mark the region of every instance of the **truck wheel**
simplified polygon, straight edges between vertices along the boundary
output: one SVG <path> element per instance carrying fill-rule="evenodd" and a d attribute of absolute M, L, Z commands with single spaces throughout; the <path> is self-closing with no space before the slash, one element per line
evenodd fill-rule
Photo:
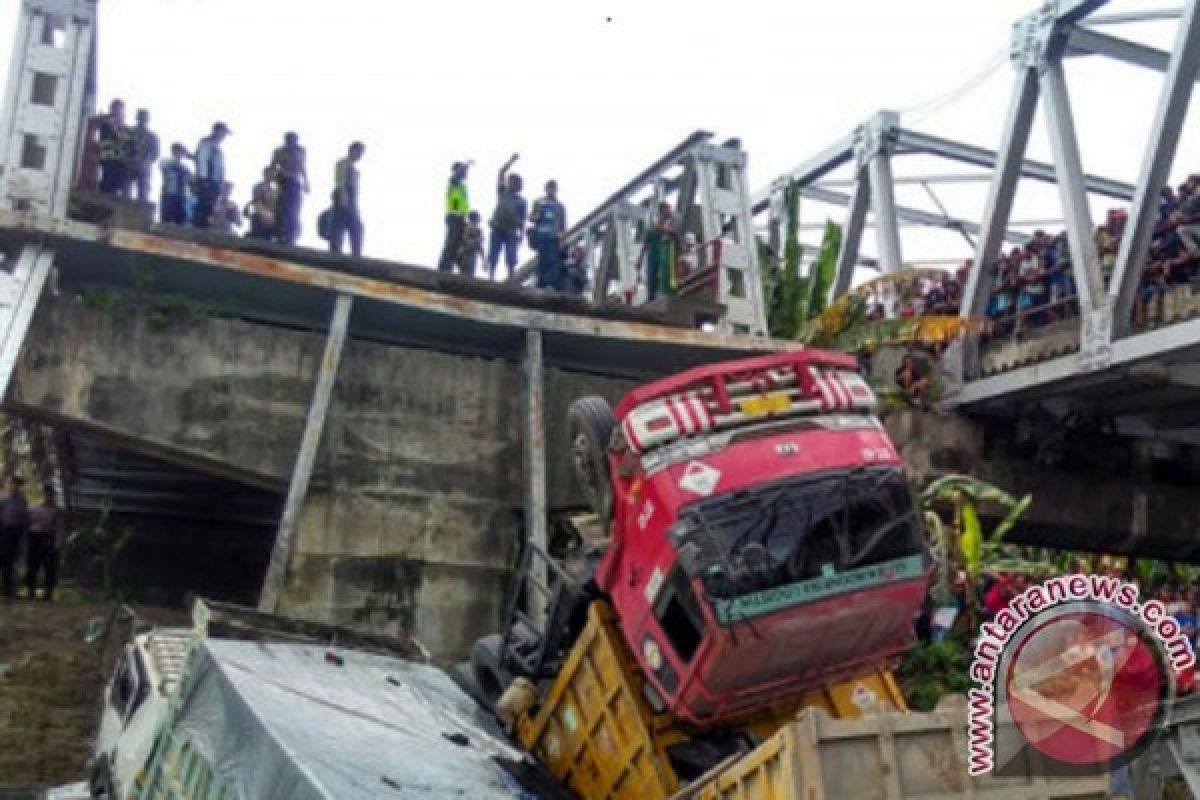
<path fill-rule="evenodd" d="M 469 656 L 475 685 L 481 700 L 490 711 L 494 708 L 505 688 L 503 678 L 501 651 L 504 638 L 499 634 L 491 634 L 476 641 Z"/>
<path fill-rule="evenodd" d="M 606 453 L 615 423 L 611 409 L 606 400 L 597 396 L 586 396 L 573 402 L 568 411 L 568 428 L 570 437 L 572 462 L 580 488 L 592 509 L 600 519 L 601 524 L 607 527 L 612 515 L 612 490 Z"/>

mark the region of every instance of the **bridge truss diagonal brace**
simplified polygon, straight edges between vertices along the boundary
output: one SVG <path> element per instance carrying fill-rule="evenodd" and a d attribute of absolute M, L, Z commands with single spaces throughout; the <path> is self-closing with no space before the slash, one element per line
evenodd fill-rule
<path fill-rule="evenodd" d="M 526 331 L 522 369 L 523 379 L 523 428 L 522 435 L 526 477 L 526 493 L 524 506 L 525 524 L 529 544 L 548 553 L 548 524 L 547 515 L 548 501 L 546 467 L 544 355 L 542 331 L 534 329 Z M 530 564 L 533 571 L 527 597 L 531 616 L 535 619 L 542 619 L 546 597 L 535 587 L 548 585 L 545 559 L 531 559 Z"/>
<path fill-rule="evenodd" d="M 894 189 L 893 174 L 890 157 L 888 153 L 879 153 L 870 159 L 867 169 L 869 176 L 871 204 L 875 217 L 875 228 L 877 247 L 883 273 L 898 271 L 903 265 Z"/>
<path fill-rule="evenodd" d="M 1081 160 L 1063 67 L 1060 60 L 1053 60 L 1041 75 L 1041 87 L 1050 142 L 1053 153 L 1071 257 L 1072 268 L 1084 317 L 1105 305 L 1103 288 Z"/>
<path fill-rule="evenodd" d="M 1067 56 L 1080 56 L 1101 55 L 1124 62 L 1131 65 L 1162 72 L 1168 68 L 1170 54 L 1154 48 L 1087 28 L 1073 25 L 1068 35 L 1068 45 Z"/>
<path fill-rule="evenodd" d="M 854 191 L 848 206 L 837 260 L 835 278 L 831 291 L 830 301 L 844 295 L 850 290 L 859 253 L 871 194 L 871 178 L 868 168 L 859 168 Z"/>
<path fill-rule="evenodd" d="M 349 320 L 353 304 L 353 296 L 340 292 L 336 299 L 329 330 L 313 393 L 274 546 L 260 595 L 259 610 L 270 613 L 277 612 L 279 598 L 293 549 L 301 512 L 305 501 L 329 408 L 333 389 L 347 335 Z"/>
<path fill-rule="evenodd" d="M 1108 291 L 1112 307 L 1114 336 L 1124 336 L 1130 332 L 1132 311 L 1143 264 L 1148 252 L 1157 218 L 1159 190 L 1165 185 L 1172 167 L 1200 65 L 1200 13 L 1197 8 L 1197 0 L 1189 0 L 1183 10 L 1146 147 L 1136 189 Z"/>
<path fill-rule="evenodd" d="M 985 207 L 982 226 L 978 239 L 974 262 L 968 273 L 961 310 L 963 318 L 981 318 L 985 315 L 990 283 L 990 265 L 997 259 L 1011 215 L 1017 187 L 1039 97 L 1039 86 L 1036 67 L 1018 66 L 1009 106 Z M 968 337 L 963 353 L 964 363 L 951 366 L 959 380 L 977 370 L 977 341 Z"/>
<path fill-rule="evenodd" d="M 24 246 L 18 256 L 11 274 L 0 272 L 0 360 L 0 398 L 5 397 L 34 314 L 53 266 L 55 252 L 37 245 L 29 244 Z"/>

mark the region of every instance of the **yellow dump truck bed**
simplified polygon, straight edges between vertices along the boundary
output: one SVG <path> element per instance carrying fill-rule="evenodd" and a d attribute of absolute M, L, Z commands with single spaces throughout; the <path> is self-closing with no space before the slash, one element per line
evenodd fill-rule
<path fill-rule="evenodd" d="M 682 785 L 668 760 L 667 748 L 690 738 L 690 732 L 670 715 L 654 713 L 643 691 L 646 681 L 620 634 L 613 610 L 602 600 L 590 605 L 587 624 L 539 706 L 516 720 L 516 739 L 557 779 L 585 800 L 666 800 Z M 808 692 L 795 706 L 749 721 L 738 727 L 758 741 L 765 739 L 794 717 L 798 707 L 819 707 L 836 716 L 853 717 L 880 708 L 903 709 L 903 699 L 889 672 L 883 669 L 856 679 Z"/>
<path fill-rule="evenodd" d="M 660 800 L 667 797 L 679 787 L 668 761 L 664 748 L 683 738 L 667 715 L 656 715 L 641 691 L 643 680 L 620 638 L 612 609 L 602 602 L 591 603 L 586 624 L 540 707 L 517 720 L 517 740 L 562 783 L 586 800 L 637 798 Z"/>
<path fill-rule="evenodd" d="M 833 719 L 817 710 L 808 709 L 749 754 L 722 765 L 678 793 L 672 800 L 915 800 L 948 800 L 959 797 L 981 800 L 1101 800 L 1107 796 L 1107 776 L 1060 778 L 970 778 L 965 765 L 966 709 L 962 703 L 952 703 L 929 713 L 890 713 L 859 719 Z"/>

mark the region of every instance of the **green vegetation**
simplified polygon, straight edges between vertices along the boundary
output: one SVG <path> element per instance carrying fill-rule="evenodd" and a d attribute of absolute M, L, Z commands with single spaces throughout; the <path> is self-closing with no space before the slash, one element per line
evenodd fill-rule
<path fill-rule="evenodd" d="M 947 638 L 940 641 L 920 645 L 907 653 L 897 672 L 896 677 L 910 707 L 919 711 L 929 711 L 934 709 L 941 698 L 949 694 L 964 694 L 971 686 L 969 674 L 971 654 L 962 638 Z"/>

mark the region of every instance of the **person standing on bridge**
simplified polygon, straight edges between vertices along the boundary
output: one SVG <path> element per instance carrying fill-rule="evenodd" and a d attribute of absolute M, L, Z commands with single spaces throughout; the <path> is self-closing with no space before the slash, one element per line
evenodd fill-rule
<path fill-rule="evenodd" d="M 450 181 L 447 186 L 445 219 L 446 231 L 443 248 L 438 263 L 438 271 L 453 271 L 458 256 L 461 250 L 467 215 L 470 209 L 466 184 L 466 180 L 470 163 L 456 162 L 452 165 Z"/>
<path fill-rule="evenodd" d="M 160 145 L 158 136 L 148 128 L 149 112 L 144 109 L 139 109 L 136 114 L 136 125 L 129 131 L 128 168 L 127 179 L 131 182 L 134 196 L 139 203 L 148 203 L 152 170 L 160 156 Z"/>
<path fill-rule="evenodd" d="M 468 215 L 461 246 L 457 259 L 457 265 L 461 274 L 471 278 L 475 277 L 477 263 L 484 256 L 483 245 L 483 233 L 481 223 L 481 214 L 477 211 L 471 211 Z"/>
<path fill-rule="evenodd" d="M 7 600 L 14 599 L 16 590 L 15 571 L 21 545 L 26 535 L 29 521 L 28 503 L 23 490 L 24 480 L 16 475 L 11 475 L 8 482 L 9 486 L 8 494 L 0 503 L 0 591 Z"/>
<path fill-rule="evenodd" d="M 564 271 L 561 251 L 562 239 L 566 229 L 566 215 L 565 208 L 557 197 L 558 186 L 555 180 L 549 180 L 545 185 L 545 196 L 535 201 L 532 207 L 530 237 L 531 243 L 537 254 L 537 289 L 564 290 Z"/>
<path fill-rule="evenodd" d="M 171 148 L 171 157 L 163 159 L 160 165 L 162 184 L 160 199 L 161 222 L 176 225 L 187 225 L 187 201 L 188 187 L 191 181 L 191 171 L 183 161 L 188 155 L 186 148 L 181 143 L 174 143 Z"/>
<path fill-rule="evenodd" d="M 67 523 L 65 511 L 58 505 L 55 488 L 50 484 L 44 484 L 43 489 L 43 503 L 29 511 L 26 583 L 30 600 L 36 598 L 39 574 L 43 577 L 44 591 L 40 599 L 48 602 L 52 601 L 58 573 L 59 554 L 66 539 Z"/>
<path fill-rule="evenodd" d="M 120 197 L 127 193 L 128 179 L 126 167 L 126 154 L 129 147 L 130 132 L 125 123 L 125 106 L 122 100 L 116 99 L 111 102 L 109 112 L 100 117 L 96 125 L 97 133 L 97 156 L 99 161 L 101 174 L 99 190 L 102 194 Z"/>
<path fill-rule="evenodd" d="M 519 157 L 515 152 L 499 171 L 497 181 L 497 203 L 489 224 L 490 230 L 487 257 L 488 274 L 489 280 L 495 280 L 495 274 L 502 249 L 510 277 L 516 268 L 519 246 L 528 211 L 527 202 L 521 194 L 523 183 L 521 175 L 507 173 Z"/>
<path fill-rule="evenodd" d="M 295 132 L 287 132 L 284 137 L 284 144 L 274 151 L 270 165 L 277 169 L 280 190 L 278 208 L 279 238 L 281 242 L 294 247 L 301 231 L 299 221 L 303 197 L 310 189 L 306 166 L 306 151 L 299 143 L 298 136 Z"/>
<path fill-rule="evenodd" d="M 224 155 L 220 145 L 231 131 L 224 122 L 216 122 L 213 127 L 211 134 L 201 139 L 195 151 L 197 194 L 193 215 L 193 225 L 198 228 L 208 228 L 216 202 L 220 195 L 225 179 Z"/>
<path fill-rule="evenodd" d="M 330 244 L 331 252 L 341 253 L 343 238 L 348 233 L 351 252 L 354 257 L 362 256 L 363 235 L 364 231 L 358 205 L 359 191 L 359 171 L 356 165 L 365 153 L 365 144 L 357 141 L 350 145 L 346 156 L 338 161 L 335 166 L 335 183 L 333 213 L 333 228 Z"/>
<path fill-rule="evenodd" d="M 644 259 L 646 263 L 645 285 L 647 293 L 646 298 L 647 302 L 653 301 L 660 295 L 668 296 L 672 295 L 677 284 L 675 276 L 679 236 L 671 206 L 666 203 L 660 203 L 653 226 L 649 228 L 637 261 L 637 266 L 639 273 Z"/>

